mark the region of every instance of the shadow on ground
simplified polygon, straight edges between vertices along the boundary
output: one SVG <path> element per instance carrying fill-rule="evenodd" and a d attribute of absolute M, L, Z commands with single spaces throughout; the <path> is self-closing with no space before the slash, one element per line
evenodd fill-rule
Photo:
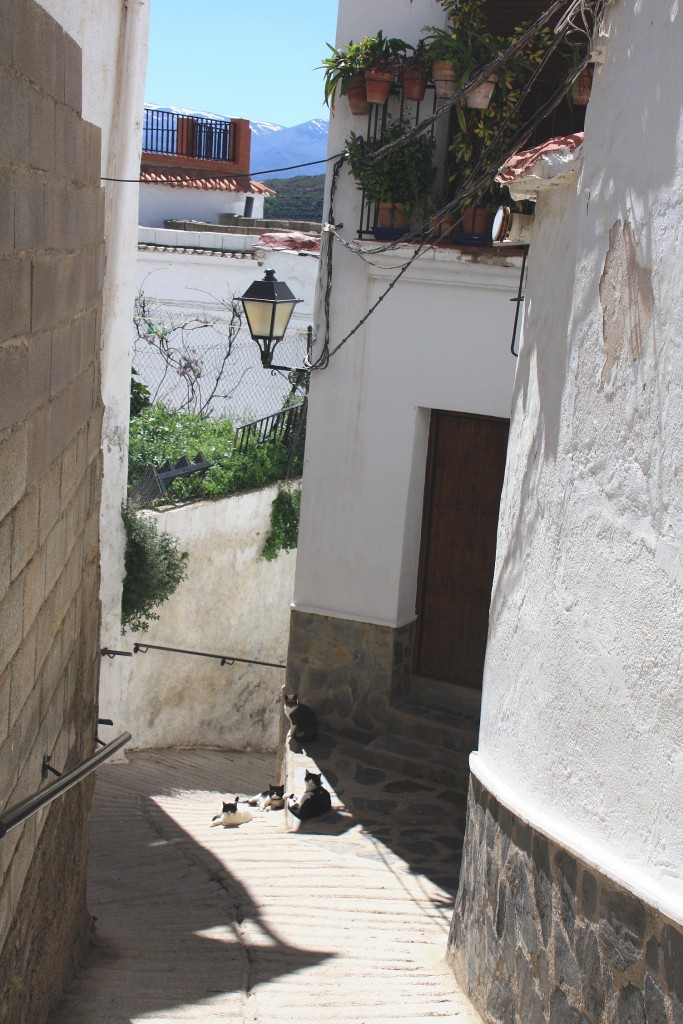
<path fill-rule="evenodd" d="M 303 754 L 289 753 L 290 764 L 295 766 L 295 788 L 302 788 L 304 770 L 310 765 L 309 758 L 323 775 L 328 787 L 334 791 L 342 807 L 320 818 L 299 824 L 297 833 L 338 835 L 358 824 L 382 846 L 406 863 L 413 873 L 424 875 L 454 898 L 457 890 L 466 815 L 466 793 L 426 779 L 402 775 L 389 769 L 363 763 L 346 741 L 322 733 Z"/>

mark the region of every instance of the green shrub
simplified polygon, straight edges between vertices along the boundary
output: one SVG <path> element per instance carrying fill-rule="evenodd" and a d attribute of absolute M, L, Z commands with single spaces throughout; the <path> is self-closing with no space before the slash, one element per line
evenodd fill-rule
<path fill-rule="evenodd" d="M 125 574 L 123 584 L 122 609 L 122 634 L 128 629 L 140 632 L 147 632 L 151 620 L 158 620 L 159 616 L 152 610 L 167 600 L 175 591 L 187 574 L 188 552 L 178 551 L 178 539 L 168 534 L 160 532 L 155 522 L 148 516 L 142 515 L 129 506 L 123 505 L 122 516 L 126 536 L 125 553 Z"/>
<path fill-rule="evenodd" d="M 301 492 L 298 488 L 294 489 L 281 487 L 271 506 L 271 531 L 266 540 L 262 554 L 263 558 L 269 561 L 275 560 L 281 550 L 289 551 L 297 547 L 301 499 Z"/>
<path fill-rule="evenodd" d="M 159 467 L 167 458 L 174 462 L 186 454 L 191 460 L 200 451 L 212 465 L 204 474 L 198 473 L 173 481 L 167 498 L 157 503 L 164 504 L 193 500 L 216 500 L 230 494 L 260 488 L 285 478 L 289 456 L 286 446 L 280 443 L 258 443 L 254 438 L 248 442 L 240 454 L 233 451 L 234 432 L 229 420 L 208 420 L 196 414 L 171 410 L 158 403 L 142 411 L 130 424 L 128 485 L 135 483 L 149 463 Z M 304 430 L 289 470 L 290 477 L 300 475 L 302 470 Z"/>

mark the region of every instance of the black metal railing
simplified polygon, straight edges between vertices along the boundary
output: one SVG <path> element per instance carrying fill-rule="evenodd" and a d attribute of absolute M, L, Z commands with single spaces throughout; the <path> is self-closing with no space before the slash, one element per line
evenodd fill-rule
<path fill-rule="evenodd" d="M 241 455 L 251 441 L 257 444 L 280 443 L 291 451 L 295 448 L 306 416 L 307 406 L 307 399 L 298 405 L 289 407 L 278 412 L 243 425 L 235 431 L 234 451 Z"/>
<path fill-rule="evenodd" d="M 145 654 L 150 650 L 155 650 L 219 660 L 221 666 L 232 665 L 236 663 L 256 665 L 281 669 L 285 669 L 286 665 L 282 663 L 274 663 L 253 659 L 243 658 L 232 655 L 227 655 L 208 652 L 177 648 L 163 645 L 159 645 L 136 642 L 134 646 L 134 654 Z"/>
<path fill-rule="evenodd" d="M 60 776 L 55 781 L 33 795 L 9 808 L 0 817 L 0 838 L 4 837 L 9 831 L 77 784 L 130 741 L 132 734 L 125 732 L 71 771 L 61 775 L 51 766 L 49 757 L 45 758 L 43 765 L 43 778 L 47 776 L 48 771 Z"/>
<path fill-rule="evenodd" d="M 234 137 L 230 130 L 230 121 L 214 119 L 194 115 L 190 116 L 146 107 L 144 111 L 143 132 L 143 152 L 191 157 L 197 159 L 225 162 L 234 161 Z"/>

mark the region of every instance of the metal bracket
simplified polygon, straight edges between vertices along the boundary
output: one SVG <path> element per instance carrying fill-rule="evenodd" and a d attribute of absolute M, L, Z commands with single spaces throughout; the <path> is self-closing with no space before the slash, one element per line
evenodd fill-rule
<path fill-rule="evenodd" d="M 132 652 L 128 652 L 120 651 L 109 649 L 105 647 L 101 649 L 101 656 L 105 656 L 113 659 L 114 657 L 119 656 L 128 657 L 132 657 Z"/>
<path fill-rule="evenodd" d="M 44 755 L 41 773 L 42 778 L 45 779 L 48 777 L 48 773 L 50 773 L 61 779 L 62 775 L 63 774 L 50 765 L 51 759 L 50 755 Z"/>

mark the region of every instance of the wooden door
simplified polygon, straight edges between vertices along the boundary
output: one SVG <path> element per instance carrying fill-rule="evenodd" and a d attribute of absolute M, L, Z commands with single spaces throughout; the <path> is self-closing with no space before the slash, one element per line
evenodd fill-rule
<path fill-rule="evenodd" d="M 506 456 L 509 421 L 434 410 L 431 420 L 423 512 L 423 523 L 417 601 L 417 622 L 414 669 L 417 675 L 481 690 L 488 626 L 488 617 L 494 568 L 498 517 Z"/>

